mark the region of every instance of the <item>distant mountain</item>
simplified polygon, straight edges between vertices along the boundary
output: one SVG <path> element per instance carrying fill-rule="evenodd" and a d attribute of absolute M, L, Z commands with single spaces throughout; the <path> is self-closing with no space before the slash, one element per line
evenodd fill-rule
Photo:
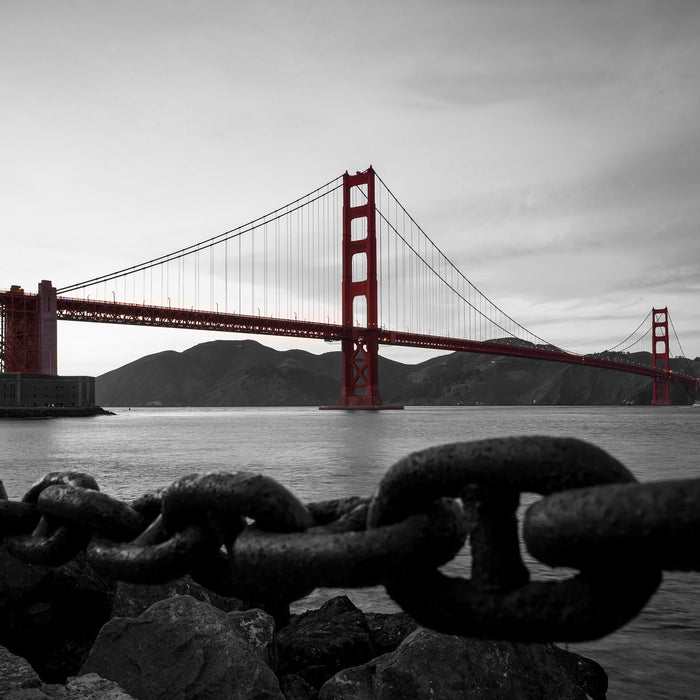
<path fill-rule="evenodd" d="M 334 404 L 340 395 L 341 355 L 339 351 L 317 355 L 300 350 L 278 351 L 251 340 L 218 340 L 198 345 L 183 352 L 168 351 L 146 356 L 96 378 L 97 404 L 104 406 L 277 406 Z M 567 405 L 649 404 L 652 396 L 651 380 L 640 375 L 535 360 L 464 353 L 451 353 L 413 366 L 379 357 L 380 388 L 384 402 L 417 405 Z M 672 402 L 680 404 L 692 403 L 695 397 L 685 385 L 671 383 Z M 673 370 L 700 375 L 700 357 L 693 361 L 681 359 L 671 361 Z M 649 353 L 641 353 L 635 359 L 640 362 L 649 361 Z"/>

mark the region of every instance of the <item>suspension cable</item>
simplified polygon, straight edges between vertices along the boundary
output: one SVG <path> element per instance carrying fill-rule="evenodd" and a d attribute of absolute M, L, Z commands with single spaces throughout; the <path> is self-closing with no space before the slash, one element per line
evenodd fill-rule
<path fill-rule="evenodd" d="M 60 288 L 57 293 L 65 293 L 137 272 L 161 264 L 182 258 L 194 252 L 215 246 L 220 243 L 240 236 L 260 226 L 262 222 L 275 220 L 298 210 L 328 195 L 337 189 L 342 187 L 342 176 L 339 176 L 307 194 L 291 202 L 245 224 L 228 230 L 213 237 L 178 250 L 114 272 Z"/>
<path fill-rule="evenodd" d="M 651 310 L 641 323 L 637 327 L 634 331 L 616 345 L 608 349 L 604 352 L 611 352 L 616 350 L 625 343 L 631 338 L 646 324 L 649 319 L 651 315 Z M 647 335 L 649 331 L 643 335 L 643 336 L 627 347 L 630 347 L 638 342 Z"/>
<path fill-rule="evenodd" d="M 685 353 L 684 352 L 675 328 L 672 321 L 670 314 L 668 314 L 668 319 L 670 323 L 681 353 L 681 357 L 685 357 Z"/>
<path fill-rule="evenodd" d="M 440 255 L 457 274 L 496 310 L 517 327 L 529 335 L 546 345 L 552 345 L 556 350 L 561 350 L 547 341 L 533 333 L 512 318 L 493 302 L 464 275 L 442 252 L 398 200 L 394 194 L 375 171 L 377 178 L 386 189 L 409 220 L 423 235 L 432 246 L 438 251 Z M 471 302 L 438 272 L 390 222 L 380 210 L 378 214 L 424 265 L 429 269 L 461 299 L 470 306 L 479 314 L 490 321 L 493 325 L 506 333 L 512 332 L 486 316 L 483 311 L 473 306 Z"/>

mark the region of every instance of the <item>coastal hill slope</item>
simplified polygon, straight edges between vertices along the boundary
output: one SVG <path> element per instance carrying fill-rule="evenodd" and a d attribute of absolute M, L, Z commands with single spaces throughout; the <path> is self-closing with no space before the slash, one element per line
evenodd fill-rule
<path fill-rule="evenodd" d="M 104 406 L 278 406 L 335 404 L 340 394 L 341 354 L 339 350 L 318 355 L 299 350 L 278 351 L 251 340 L 218 340 L 197 345 L 183 352 L 167 351 L 146 356 L 96 378 L 96 396 L 98 404 Z M 634 374 L 525 359 L 464 353 L 450 353 L 412 366 L 380 357 L 379 368 L 380 388 L 384 402 L 412 405 L 579 405 L 649 404 L 651 400 L 651 380 Z M 671 390 L 673 404 L 692 404 L 695 396 L 683 385 L 674 383 Z M 674 370 L 700 375 L 700 358 L 692 360 L 681 359 L 671 361 Z M 637 361 L 648 360 L 649 353 L 638 353 Z"/>

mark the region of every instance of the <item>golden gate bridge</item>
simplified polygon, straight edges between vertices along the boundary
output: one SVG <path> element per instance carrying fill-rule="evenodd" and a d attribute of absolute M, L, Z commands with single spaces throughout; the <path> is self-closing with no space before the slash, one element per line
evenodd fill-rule
<path fill-rule="evenodd" d="M 378 376 L 378 349 L 381 344 L 529 358 L 635 373 L 652 378 L 654 405 L 670 404 L 669 383 L 676 380 L 700 390 L 700 379 L 670 370 L 669 330 L 673 325 L 667 308 L 653 308 L 637 329 L 615 347 L 601 353 L 581 354 L 555 347 L 515 321 L 464 276 L 415 221 L 372 167 L 353 175 L 345 173 L 300 198 L 246 224 L 168 254 L 117 271 L 56 289 L 49 280 L 42 280 L 35 295 L 16 285 L 0 293 L 0 370 L 4 372 L 57 375 L 57 320 L 63 320 L 194 329 L 341 341 L 344 370 L 338 408 L 382 408 Z M 651 363 L 638 362 L 642 342 L 651 344 Z"/>

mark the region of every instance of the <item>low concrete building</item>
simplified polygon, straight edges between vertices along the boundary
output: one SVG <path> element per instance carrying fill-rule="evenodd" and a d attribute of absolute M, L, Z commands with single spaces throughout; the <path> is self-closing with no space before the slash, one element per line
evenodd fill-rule
<path fill-rule="evenodd" d="M 16 373 L 0 373 L 0 408 L 65 407 L 95 407 L 95 378 L 88 376 L 64 376 L 40 374 Z"/>

